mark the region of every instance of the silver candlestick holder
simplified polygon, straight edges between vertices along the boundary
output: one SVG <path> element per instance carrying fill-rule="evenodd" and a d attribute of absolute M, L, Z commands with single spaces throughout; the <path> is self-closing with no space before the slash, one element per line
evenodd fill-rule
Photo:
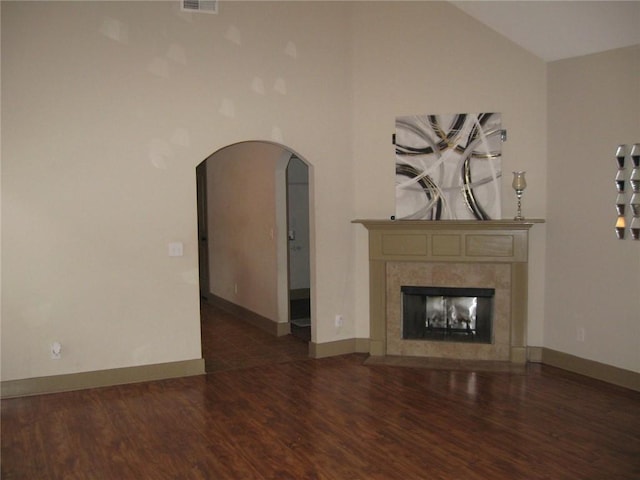
<path fill-rule="evenodd" d="M 522 221 L 525 218 L 522 216 L 521 205 L 521 199 L 524 191 L 527 185 L 525 175 L 526 171 L 513 171 L 513 177 L 512 186 L 515 191 L 517 199 L 517 212 L 514 220 Z"/>

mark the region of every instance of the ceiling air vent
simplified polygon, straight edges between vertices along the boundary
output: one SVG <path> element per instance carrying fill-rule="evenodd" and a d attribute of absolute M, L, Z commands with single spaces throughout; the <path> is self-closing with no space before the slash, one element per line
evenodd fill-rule
<path fill-rule="evenodd" d="M 205 13 L 214 14 L 218 14 L 218 0 L 181 0 L 181 9 L 184 11 Z"/>

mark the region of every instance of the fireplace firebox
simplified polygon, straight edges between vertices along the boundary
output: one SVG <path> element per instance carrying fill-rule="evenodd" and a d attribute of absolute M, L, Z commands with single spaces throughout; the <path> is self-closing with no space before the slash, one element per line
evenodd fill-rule
<path fill-rule="evenodd" d="M 422 340 L 452 342 L 492 343 L 492 324 L 495 289 L 491 288 L 465 288 L 410 286 L 402 286 L 402 338 L 409 340 Z"/>

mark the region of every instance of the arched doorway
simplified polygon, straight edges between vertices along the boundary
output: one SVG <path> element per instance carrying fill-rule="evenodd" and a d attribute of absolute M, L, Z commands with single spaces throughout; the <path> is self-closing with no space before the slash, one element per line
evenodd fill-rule
<path fill-rule="evenodd" d="M 309 185 L 312 177 L 309 164 L 289 148 L 272 142 L 248 141 L 227 146 L 207 157 L 196 169 L 198 192 L 198 219 L 201 297 L 208 302 L 216 302 L 228 308 L 243 312 L 250 322 L 276 336 L 294 333 L 310 342 L 312 335 L 311 280 L 312 242 L 310 225 L 312 221 Z M 307 313 L 303 318 L 301 308 Z"/>

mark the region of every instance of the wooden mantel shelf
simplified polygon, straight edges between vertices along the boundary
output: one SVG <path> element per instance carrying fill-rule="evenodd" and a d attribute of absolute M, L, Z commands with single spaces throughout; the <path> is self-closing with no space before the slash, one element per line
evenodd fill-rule
<path fill-rule="evenodd" d="M 534 224 L 541 223 L 545 223 L 545 219 L 533 219 L 527 218 L 521 221 L 511 219 L 489 220 L 485 221 L 473 220 L 401 220 L 379 219 L 360 219 L 352 220 L 352 223 L 360 223 L 368 229 L 404 228 L 408 229 L 415 228 L 420 229 L 424 228 L 431 229 L 455 229 L 459 228 L 468 229 L 530 229 Z"/>

